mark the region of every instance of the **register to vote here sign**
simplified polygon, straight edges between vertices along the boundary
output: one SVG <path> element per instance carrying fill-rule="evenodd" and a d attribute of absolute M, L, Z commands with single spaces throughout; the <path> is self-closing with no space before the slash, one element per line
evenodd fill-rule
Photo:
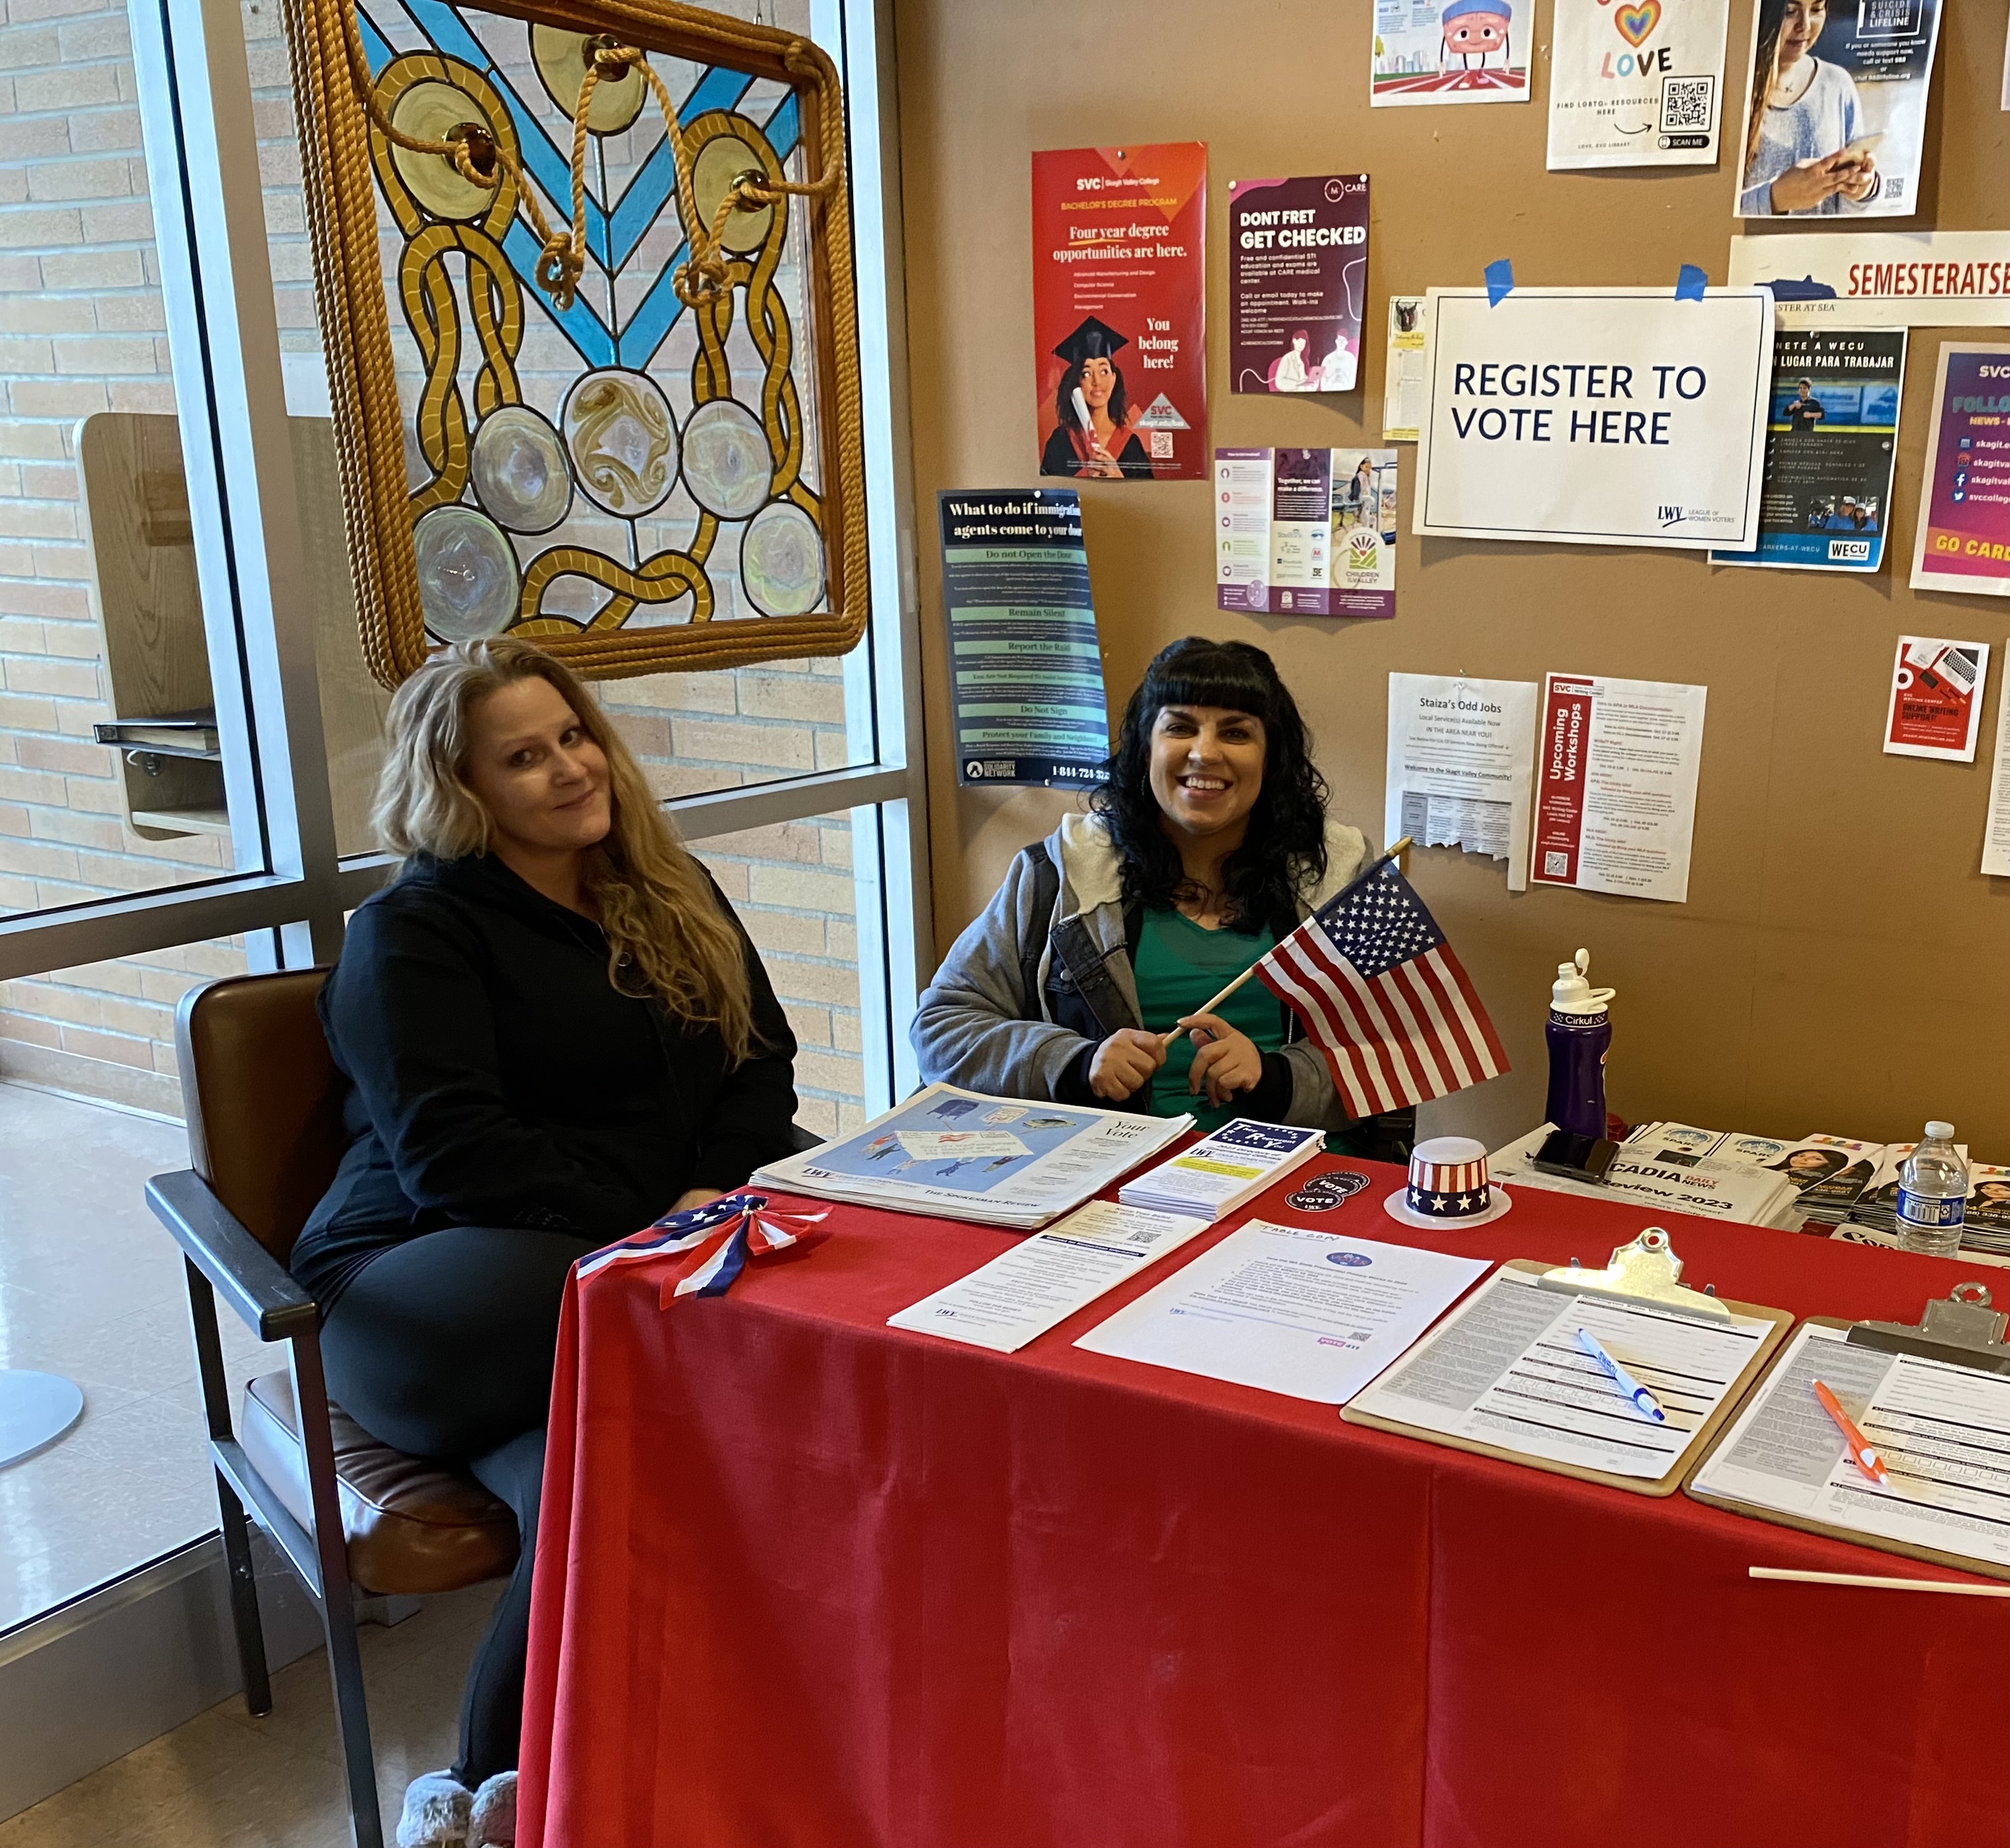
<path fill-rule="evenodd" d="M 1664 289 L 1516 289 L 1493 303 L 1485 289 L 1433 289 L 1429 408 L 1421 427 L 1413 530 L 1422 535 L 1745 551 L 1756 544 L 1773 337 L 1773 298 L 1763 289 L 1712 289 L 1699 298 L 1680 299 Z"/>

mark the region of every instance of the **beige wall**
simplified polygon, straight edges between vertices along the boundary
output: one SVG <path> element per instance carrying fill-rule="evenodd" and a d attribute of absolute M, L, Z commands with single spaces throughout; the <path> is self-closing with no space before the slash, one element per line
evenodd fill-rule
<path fill-rule="evenodd" d="M 1411 874 L 1450 935 L 1508 1044 L 1514 1073 L 1433 1110 L 1428 1121 L 1501 1140 L 1539 1119 L 1544 1073 L 1540 1027 L 1555 963 L 1589 944 L 1596 977 L 1619 988 L 1609 1090 L 1615 1110 L 1745 1131 L 1901 1138 L 1930 1114 L 1951 1116 L 1979 1156 L 2005 1158 L 2008 886 L 1977 873 L 1988 768 L 1884 757 L 1878 742 L 1895 637 L 1909 631 L 1988 640 L 1994 650 L 1983 734 L 1994 725 L 2005 628 L 2002 603 L 1905 588 L 1939 332 L 1919 329 L 1910 349 L 1887 566 L 1875 580 L 1713 569 L 1697 554 L 1429 541 L 1409 535 L 1407 447 L 1397 618 L 1380 625 L 1217 613 L 1204 483 L 1084 484 L 1085 521 L 1112 703 L 1120 705 L 1153 651 L 1186 633 L 1246 639 L 1270 649 L 1308 713 L 1340 814 L 1380 835 L 1387 673 L 1396 670 L 1537 679 L 1546 669 L 1706 683 L 1710 692 L 1689 902 L 1676 906 L 1550 890 L 1508 896 L 1500 864 L 1441 849 L 1413 855 Z M 1544 172 L 1548 0 L 1536 9 L 1539 76 L 1529 106 L 1369 111 L 1367 0 L 1099 0 L 975 5 L 966 0 L 899 0 L 897 48 L 937 926 L 943 946 L 985 901 L 1013 850 L 1049 829 L 1068 799 L 1042 792 L 959 792 L 949 741 L 934 492 L 1034 482 L 1028 153 L 1034 148 L 1194 139 L 1209 142 L 1209 346 L 1213 444 L 1315 445 L 1373 442 L 1380 432 L 1380 315 L 1389 293 L 1476 282 L 1488 260 L 1508 255 L 1524 283 L 1670 284 L 1685 260 L 1725 282 L 1732 183 L 1728 168 L 1655 176 Z M 1311 402 L 1231 396 L 1226 381 L 1223 222 L 1230 179 L 1366 168 L 1374 199 L 1363 391 Z M 1953 229 L 2005 225 L 2005 0 L 1952 0 L 1941 35 L 1920 222 Z M 1734 0 L 1727 91 L 1744 83 L 1750 0 Z"/>

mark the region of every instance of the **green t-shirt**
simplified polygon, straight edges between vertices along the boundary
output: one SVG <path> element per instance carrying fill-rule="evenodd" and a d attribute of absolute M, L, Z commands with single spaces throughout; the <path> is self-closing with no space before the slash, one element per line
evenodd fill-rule
<path fill-rule="evenodd" d="M 1159 1034 L 1169 1030 L 1181 1016 L 1196 1011 L 1274 945 L 1273 933 L 1205 929 L 1175 909 L 1144 911 L 1135 967 L 1143 1027 Z M 1234 1102 L 1218 1108 L 1208 1104 L 1205 1091 L 1196 1098 L 1187 1089 L 1195 1048 L 1190 1037 L 1184 1037 L 1169 1048 L 1167 1059 L 1150 1082 L 1149 1105 L 1151 1114 L 1166 1118 L 1191 1111 L 1202 1130 L 1211 1130 L 1240 1114 Z M 1259 981 L 1252 981 L 1222 1005 L 1218 1014 L 1266 1053 L 1284 1044 L 1280 1003 Z"/>

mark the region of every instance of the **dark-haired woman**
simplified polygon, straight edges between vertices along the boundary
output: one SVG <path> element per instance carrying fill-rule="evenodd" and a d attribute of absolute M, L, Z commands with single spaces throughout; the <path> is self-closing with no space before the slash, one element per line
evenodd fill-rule
<path fill-rule="evenodd" d="M 1132 427 L 1124 383 L 1113 354 L 1127 341 L 1092 317 L 1054 350 L 1067 364 L 1057 385 L 1055 403 L 1059 422 L 1042 449 L 1042 475 L 1113 479 L 1152 477 L 1151 464 Z"/>
<path fill-rule="evenodd" d="M 1259 982 L 1248 984 L 1215 1015 L 1198 1011 L 1220 990 L 1366 867 L 1370 850 L 1358 830 L 1326 816 L 1326 786 L 1312 763 L 1302 718 L 1267 654 L 1250 645 L 1187 638 L 1155 657 L 1126 709 L 1117 745 L 1088 814 L 1067 816 L 1050 838 L 1019 853 L 987 910 L 960 937 L 920 1002 L 911 1034 L 923 1077 L 996 1094 L 1174 1115 L 1191 1109 L 1206 1128 L 1238 1115 L 1341 1132 L 1353 1151 L 1391 1157 L 1406 1153 L 1412 1113 L 1351 1123 L 1319 1050 L 1300 1038 L 1296 1021 Z M 1188 1032 L 1168 1048 L 1164 1037 L 1177 1026 Z"/>

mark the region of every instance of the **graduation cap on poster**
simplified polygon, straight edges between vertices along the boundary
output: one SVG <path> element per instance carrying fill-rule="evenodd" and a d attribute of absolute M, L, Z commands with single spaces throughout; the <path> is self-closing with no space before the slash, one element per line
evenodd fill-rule
<path fill-rule="evenodd" d="M 1085 319 L 1052 351 L 1072 366 L 1078 366 L 1092 357 L 1113 360 L 1118 350 L 1129 343 L 1128 339 L 1092 316 Z"/>

